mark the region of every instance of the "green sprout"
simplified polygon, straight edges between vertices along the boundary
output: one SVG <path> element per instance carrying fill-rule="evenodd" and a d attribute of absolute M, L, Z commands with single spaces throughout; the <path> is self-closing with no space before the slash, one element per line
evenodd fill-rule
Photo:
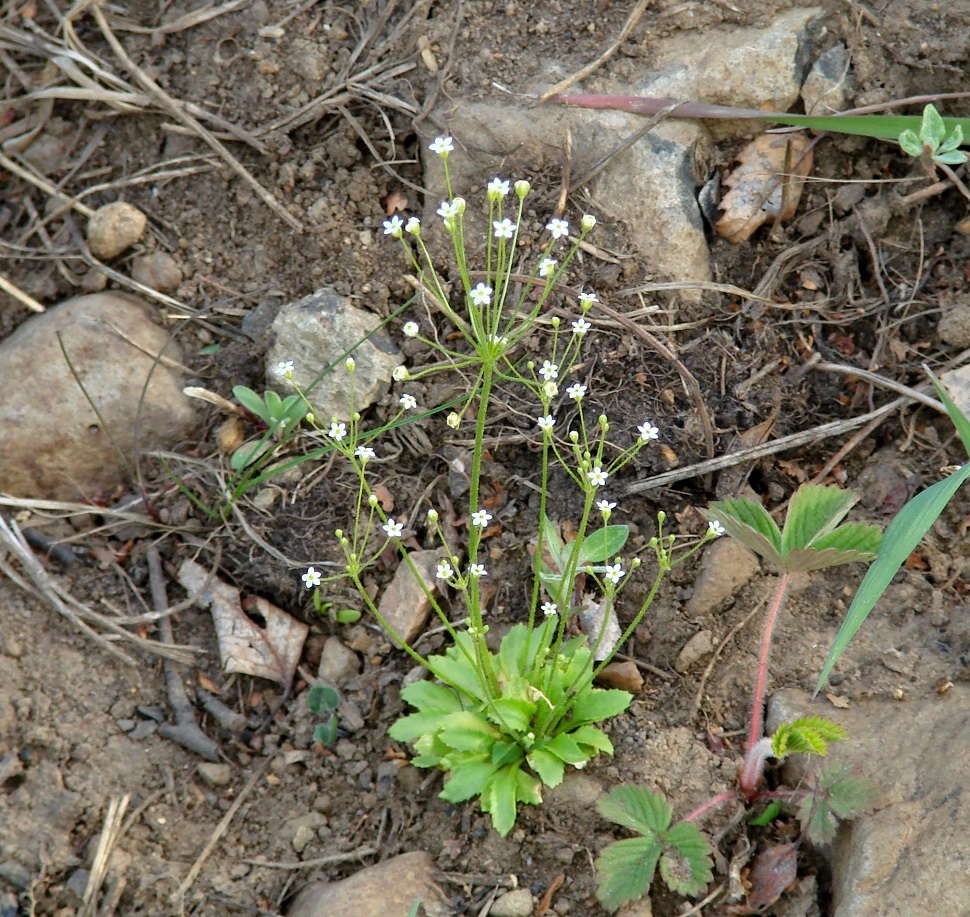
<path fill-rule="evenodd" d="M 318 716 L 325 718 L 325 721 L 316 726 L 313 735 L 313 741 L 330 748 L 335 744 L 338 733 L 338 723 L 336 715 L 336 711 L 339 704 L 339 695 L 335 689 L 327 685 L 316 685 L 309 689 L 307 700 L 309 709 Z"/>
<path fill-rule="evenodd" d="M 233 395 L 247 411 L 266 426 L 266 432 L 260 441 L 242 445 L 232 456 L 231 465 L 234 470 L 240 471 L 273 451 L 275 447 L 275 441 L 280 439 L 290 430 L 296 427 L 305 417 L 308 411 L 306 400 L 300 393 L 281 398 L 275 391 L 269 390 L 262 396 L 245 386 L 238 385 L 233 388 Z"/>
<path fill-rule="evenodd" d="M 960 150 L 964 139 L 962 126 L 957 122 L 947 134 L 947 126 L 933 104 L 927 104 L 924 109 L 918 132 L 908 128 L 901 132 L 898 139 L 899 145 L 906 154 L 932 168 L 932 164 L 952 166 L 965 164 L 968 155 Z"/>

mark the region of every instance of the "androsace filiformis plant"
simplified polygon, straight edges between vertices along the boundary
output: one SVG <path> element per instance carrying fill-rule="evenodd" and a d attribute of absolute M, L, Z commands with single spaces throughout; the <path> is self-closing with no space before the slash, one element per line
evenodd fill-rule
<path fill-rule="evenodd" d="M 419 218 L 393 216 L 384 223 L 385 235 L 399 241 L 434 310 L 407 319 L 400 330 L 436 355 L 435 366 L 397 367 L 399 415 L 418 410 L 424 382 L 435 372 L 461 373 L 466 394 L 447 416 L 448 427 L 469 429 L 467 540 L 459 544 L 433 504 L 421 515 L 389 517 L 374 490 L 381 480 L 380 428 L 370 431 L 358 412 L 347 418 L 305 418 L 348 463 L 358 483 L 351 527 L 335 533 L 345 559 L 342 571 L 328 578 L 313 566 L 302 576 L 306 585 L 321 594 L 335 579 L 349 579 L 359 591 L 362 603 L 407 654 L 434 677 L 406 685 L 400 695 L 414 710 L 391 726 L 390 737 L 414 745 L 414 765 L 447 771 L 442 797 L 454 802 L 477 798 L 500 835 L 512 830 L 520 803 L 540 803 L 542 787 L 560 784 L 567 767 L 582 768 L 594 755 L 614 750 L 600 724 L 626 710 L 633 696 L 624 690 L 596 688 L 594 681 L 646 613 L 666 573 L 715 535 L 710 529 L 684 546 L 663 530 L 664 514 L 649 545 L 654 563 L 653 584 L 616 645 L 605 645 L 606 627 L 618 599 L 641 559 L 623 554 L 630 529 L 610 521 L 617 508 L 607 492 L 616 474 L 660 434 L 648 419 L 632 430 L 614 433 L 606 416 L 588 416 L 587 383 L 572 376 L 592 326 L 595 293 L 565 287 L 564 273 L 596 221 L 586 214 L 575 233 L 568 220 L 554 215 L 546 225 L 549 243 L 530 269 L 522 267 L 519 234 L 529 183 L 496 178 L 487 183 L 488 235 L 480 271 L 473 273 L 464 232 L 465 200 L 453 194 L 447 160 L 454 148 L 450 137 L 438 137 L 430 147 L 442 162 L 449 197 L 438 206 L 439 226 L 450 238 L 459 281 L 452 295 L 432 262 Z M 485 499 L 485 444 L 496 410 L 495 397 L 500 385 L 531 411 L 537 459 L 538 524 L 518 620 L 493 651 L 485 640 L 489 630 L 482 587 L 491 570 L 485 539 L 500 509 Z M 394 549 L 422 588 L 451 643 L 441 654 L 423 656 L 390 628 L 364 578 L 367 569 Z M 403 542 L 412 535 L 440 547 L 436 582 L 464 608 L 458 625 L 416 567 Z M 580 497 L 570 539 L 561 538 L 549 512 L 550 469 L 556 465 Z M 603 610 L 602 626 L 577 636 L 576 610 L 592 593 Z M 564 319 L 546 313 L 555 292 L 557 309 L 576 310 Z M 351 395 L 356 367 L 351 354 L 344 367 Z M 568 428 L 558 418 L 566 402 L 576 419 Z M 451 333 L 441 336 L 431 316 L 443 315 Z"/>

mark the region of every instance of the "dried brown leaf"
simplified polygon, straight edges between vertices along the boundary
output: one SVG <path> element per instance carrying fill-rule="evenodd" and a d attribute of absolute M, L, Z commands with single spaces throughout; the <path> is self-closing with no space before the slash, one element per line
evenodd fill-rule
<path fill-rule="evenodd" d="M 185 590 L 195 596 L 198 604 L 209 609 L 214 621 L 222 665 L 225 672 L 238 672 L 268 679 L 286 686 L 291 684 L 309 628 L 266 600 L 256 597 L 253 601 L 254 609 L 266 622 L 265 628 L 258 626 L 243 610 L 239 590 L 215 578 L 208 582 L 209 572 L 195 561 L 185 560 L 179 569 L 178 580 Z"/>
<path fill-rule="evenodd" d="M 805 134 L 795 133 L 782 135 L 764 134 L 745 146 L 738 155 L 738 165 L 723 182 L 730 190 L 721 201 L 722 215 L 714 225 L 715 231 L 734 245 L 745 241 L 766 222 L 783 222 L 791 218 L 796 211 L 807 175 L 811 172 L 813 161 L 811 142 Z"/>

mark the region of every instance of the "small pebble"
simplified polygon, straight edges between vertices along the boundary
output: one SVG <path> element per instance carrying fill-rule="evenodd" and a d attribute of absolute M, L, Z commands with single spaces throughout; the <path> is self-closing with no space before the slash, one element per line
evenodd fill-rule
<path fill-rule="evenodd" d="M 606 666 L 598 677 L 598 682 L 604 687 L 623 690 L 636 694 L 643 687 L 644 679 L 635 663 L 631 661 L 613 661 Z"/>
<path fill-rule="evenodd" d="M 231 779 L 232 774 L 230 765 L 222 763 L 206 762 L 200 762 L 197 766 L 197 772 L 202 780 L 209 786 L 214 788 L 228 785 Z"/>
<path fill-rule="evenodd" d="M 711 632 L 702 630 L 692 636 L 680 651 L 674 665 L 676 671 L 683 674 L 689 670 L 695 664 L 712 653 L 714 648 L 713 638 Z"/>
<path fill-rule="evenodd" d="M 134 259 L 131 275 L 133 280 L 160 292 L 169 292 L 175 290 L 181 283 L 184 275 L 173 257 L 165 252 L 157 252 Z"/>
<path fill-rule="evenodd" d="M 99 208 L 90 218 L 87 229 L 89 246 L 93 254 L 100 259 L 111 259 L 142 239 L 147 225 L 147 217 L 142 212 L 132 205 L 122 201 L 118 201 Z"/>
<path fill-rule="evenodd" d="M 489 912 L 492 917 L 531 917 L 533 910 L 533 896 L 528 888 L 518 888 L 505 893 L 498 897 L 493 904 Z"/>

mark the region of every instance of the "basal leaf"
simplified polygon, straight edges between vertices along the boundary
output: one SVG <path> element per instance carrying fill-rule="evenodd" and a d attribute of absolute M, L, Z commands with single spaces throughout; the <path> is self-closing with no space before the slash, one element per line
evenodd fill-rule
<path fill-rule="evenodd" d="M 542 801 L 541 790 L 542 785 L 540 779 L 519 766 L 516 773 L 517 797 L 518 801 L 528 804 L 535 805 L 541 805 Z"/>
<path fill-rule="evenodd" d="M 781 565 L 781 533 L 776 523 L 761 504 L 746 498 L 731 498 L 712 504 L 704 514 L 707 519 L 720 522 L 727 534 L 739 541 L 757 554 L 777 565 Z"/>
<path fill-rule="evenodd" d="M 886 589 L 901 566 L 939 516 L 959 487 L 970 475 L 970 462 L 948 477 L 938 482 L 911 499 L 900 511 L 885 530 L 876 559 L 867 572 L 847 613 L 826 660 L 816 686 L 815 695 L 819 692 L 837 660 Z"/>
<path fill-rule="evenodd" d="M 494 829 L 501 836 L 506 836 L 514 825 L 517 813 L 517 796 L 518 792 L 517 777 L 518 765 L 513 765 L 500 769 L 490 782 L 482 799 L 482 808 L 490 813 Z"/>
<path fill-rule="evenodd" d="M 607 819 L 652 838 L 662 835 L 670 825 L 672 818 L 672 809 L 662 796 L 643 787 L 632 785 L 624 785 L 614 789 L 597 801 L 597 810 Z"/>
<path fill-rule="evenodd" d="M 568 733 L 580 746 L 585 746 L 594 750 L 612 754 L 614 750 L 613 744 L 606 734 L 601 730 L 589 724 L 578 727 Z"/>
<path fill-rule="evenodd" d="M 498 667 L 508 677 L 523 675 L 529 670 L 542 641 L 548 622 L 548 618 L 543 624 L 536 627 L 530 632 L 526 624 L 517 624 L 512 627 L 503 639 L 500 646 L 498 657 Z"/>
<path fill-rule="evenodd" d="M 257 393 L 245 386 L 239 385 L 233 387 L 233 395 L 241 405 L 254 415 L 268 422 L 266 406 L 262 398 Z"/>
<path fill-rule="evenodd" d="M 618 715 L 626 710 L 634 696 L 628 692 L 616 689 L 602 689 L 590 688 L 578 694 L 571 709 L 572 718 L 566 725 L 578 725 L 601 722 Z"/>
<path fill-rule="evenodd" d="M 400 718 L 389 727 L 387 734 L 396 741 L 404 743 L 414 742 L 423 736 L 434 734 L 440 726 L 442 715 L 439 711 L 429 710 L 408 715 Z"/>
<path fill-rule="evenodd" d="M 629 527 L 625 525 L 607 525 L 602 528 L 594 530 L 585 536 L 581 544 L 578 562 L 580 567 L 590 564 L 598 564 L 605 563 L 613 558 L 621 551 L 629 536 Z"/>
<path fill-rule="evenodd" d="M 490 703 L 488 709 L 490 719 L 505 730 L 510 730 L 516 733 L 525 733 L 530 729 L 536 708 L 535 703 L 516 697 L 501 697 Z"/>
<path fill-rule="evenodd" d="M 476 751 L 480 749 L 490 748 L 500 733 L 485 719 L 469 711 L 461 711 L 447 715 L 438 732 L 438 739 L 453 749 L 465 751 Z"/>
<path fill-rule="evenodd" d="M 486 693 L 480 677 L 472 661 L 465 657 L 461 650 L 453 646 L 448 649 L 445 654 L 432 657 L 435 673 L 440 680 L 457 689 L 469 697 L 482 701 L 486 700 Z M 458 634 L 460 638 L 467 634 Z"/>
<path fill-rule="evenodd" d="M 499 767 L 485 757 L 480 759 L 467 758 L 461 765 L 453 770 L 443 786 L 440 797 L 448 801 L 456 803 L 466 801 L 482 794 L 488 783 Z"/>
<path fill-rule="evenodd" d="M 543 749 L 536 749 L 526 756 L 528 763 L 538 775 L 546 786 L 555 787 L 561 783 L 564 777 L 565 765 L 561 758 Z"/>
<path fill-rule="evenodd" d="M 420 710 L 435 710 L 443 713 L 459 711 L 463 708 L 461 697 L 454 689 L 442 684 L 426 680 L 420 680 L 411 683 L 401 689 L 400 696 L 411 705 Z"/>
<path fill-rule="evenodd" d="M 666 849 L 659 860 L 660 871 L 666 885 L 673 891 L 680 894 L 693 896 L 701 894 L 713 878 L 713 864 L 710 844 L 695 824 L 688 822 L 681 822 L 671 827 L 665 834 Z"/>
<path fill-rule="evenodd" d="M 603 907 L 612 912 L 629 902 L 639 899 L 648 893 L 655 874 L 662 847 L 655 839 L 643 837 L 623 840 L 608 845 L 597 858 L 595 866 L 599 879 L 596 895 Z"/>
<path fill-rule="evenodd" d="M 781 541 L 781 551 L 783 555 L 794 549 L 810 547 L 815 540 L 836 528 L 859 498 L 852 492 L 833 486 L 802 484 L 792 496 L 788 508 Z"/>
<path fill-rule="evenodd" d="M 585 753 L 571 736 L 565 733 L 561 733 L 545 741 L 542 747 L 565 762 L 571 764 L 583 764 L 589 759 L 589 755 Z"/>

